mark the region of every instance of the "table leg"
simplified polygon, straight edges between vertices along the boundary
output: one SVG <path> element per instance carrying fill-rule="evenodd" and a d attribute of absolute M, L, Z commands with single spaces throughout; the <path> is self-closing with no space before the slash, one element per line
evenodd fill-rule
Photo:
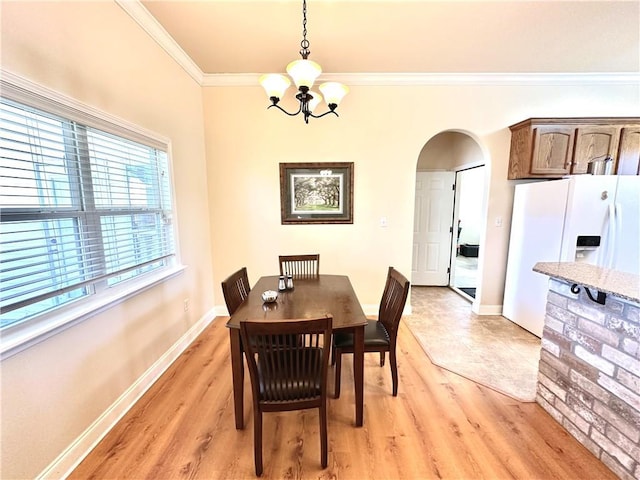
<path fill-rule="evenodd" d="M 241 346 L 240 329 L 229 328 L 230 339 L 231 359 L 233 386 L 234 403 L 235 421 L 236 429 L 243 429 L 243 400 L 244 374 L 243 355 Z"/>
<path fill-rule="evenodd" d="M 353 361 L 355 394 L 356 410 L 356 426 L 359 427 L 363 426 L 364 387 L 363 385 L 364 381 L 364 327 L 365 326 L 354 328 L 354 350 Z"/>

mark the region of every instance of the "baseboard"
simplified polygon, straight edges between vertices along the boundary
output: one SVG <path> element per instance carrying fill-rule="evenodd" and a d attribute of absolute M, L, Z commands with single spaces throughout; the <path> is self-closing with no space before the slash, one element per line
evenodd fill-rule
<path fill-rule="evenodd" d="M 363 304 L 361 306 L 365 315 L 370 316 L 377 315 L 379 311 L 379 306 L 376 304 Z"/>
<path fill-rule="evenodd" d="M 478 315 L 502 315 L 502 305 L 478 305 L 474 304 L 472 307 L 472 311 Z"/>
<path fill-rule="evenodd" d="M 197 322 L 144 373 L 97 419 L 79 436 L 48 466 L 38 475 L 36 479 L 66 478 L 95 447 L 113 427 L 131 408 L 140 398 L 187 348 L 195 339 L 215 318 L 215 308 L 207 313 Z"/>
<path fill-rule="evenodd" d="M 471 305 L 471 310 L 474 314 L 484 316 L 491 316 L 502 315 L 502 305 L 484 305 L 480 304 L 478 298 L 473 298 L 465 292 L 459 288 L 454 286 L 450 286 L 451 289 L 460 295 L 472 302 Z"/>

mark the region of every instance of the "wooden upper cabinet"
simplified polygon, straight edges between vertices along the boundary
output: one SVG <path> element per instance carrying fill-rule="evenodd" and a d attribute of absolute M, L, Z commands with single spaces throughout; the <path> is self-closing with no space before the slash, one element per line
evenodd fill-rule
<path fill-rule="evenodd" d="M 618 155 L 617 174 L 622 175 L 640 175 L 640 126 L 631 126 L 621 128 Z"/>
<path fill-rule="evenodd" d="M 569 173 L 571 165 L 573 150 L 575 128 L 570 126 L 541 126 L 534 128 L 533 152 L 532 150 L 530 173 L 536 175 L 565 175 Z"/>
<path fill-rule="evenodd" d="M 508 179 L 533 178 L 557 178 L 569 174 L 573 155 L 575 133 L 576 125 L 555 124 L 549 119 L 529 119 L 514 125 L 510 127 L 511 133 L 511 144 Z"/>
<path fill-rule="evenodd" d="M 511 146 L 508 173 L 508 179 L 541 178 L 560 178 L 567 175 L 587 173 L 588 164 L 591 160 L 604 158 L 608 155 L 614 159 L 614 172 L 620 174 L 634 174 L 629 172 L 638 172 L 640 167 L 640 118 L 610 118 L 532 118 L 511 126 Z"/>
<path fill-rule="evenodd" d="M 615 163 L 619 137 L 621 128 L 615 126 L 600 125 L 596 126 L 579 127 L 576 132 L 574 160 L 572 166 L 571 173 L 576 174 L 587 173 L 588 164 L 591 160 L 598 159 L 603 159 L 608 156 L 614 160 L 613 171 L 615 171 Z"/>

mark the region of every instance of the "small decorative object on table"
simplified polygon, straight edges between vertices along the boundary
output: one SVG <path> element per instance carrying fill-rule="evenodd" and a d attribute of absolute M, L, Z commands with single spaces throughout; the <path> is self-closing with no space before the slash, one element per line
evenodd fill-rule
<path fill-rule="evenodd" d="M 285 276 L 281 275 L 279 278 L 278 286 L 278 290 L 281 291 L 287 290 L 286 289 Z"/>
<path fill-rule="evenodd" d="M 294 287 L 293 281 L 293 277 L 291 274 L 287 274 L 287 280 L 286 287 L 288 290 L 292 290 Z"/>
<path fill-rule="evenodd" d="M 268 290 L 262 293 L 262 297 L 263 301 L 269 303 L 274 302 L 276 301 L 278 296 L 278 292 L 272 290 Z"/>

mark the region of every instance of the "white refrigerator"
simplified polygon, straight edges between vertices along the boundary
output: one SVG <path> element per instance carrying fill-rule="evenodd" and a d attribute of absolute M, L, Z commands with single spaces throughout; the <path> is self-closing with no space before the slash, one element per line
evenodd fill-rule
<path fill-rule="evenodd" d="M 516 185 L 515 190 L 502 315 L 541 338 L 543 330 L 549 277 L 532 271 L 536 262 L 586 262 L 626 272 L 640 274 L 640 176 L 579 175 L 557 180 L 552 180 Z"/>

